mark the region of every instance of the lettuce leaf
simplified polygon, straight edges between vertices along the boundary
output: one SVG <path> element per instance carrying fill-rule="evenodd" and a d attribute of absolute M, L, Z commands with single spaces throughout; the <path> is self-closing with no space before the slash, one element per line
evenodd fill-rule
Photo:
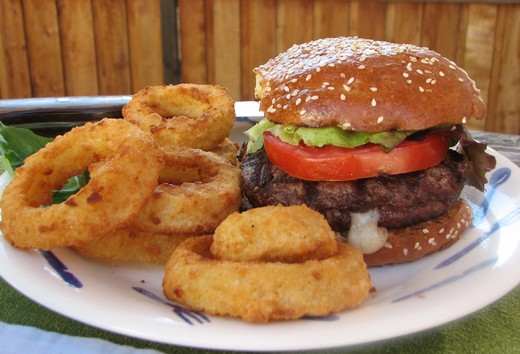
<path fill-rule="evenodd" d="M 250 153 L 257 151 L 263 147 L 263 133 L 267 131 L 270 132 L 288 144 L 297 145 L 301 142 L 308 146 L 322 147 L 328 145 L 351 148 L 363 145 L 369 143 L 380 144 L 385 151 L 389 151 L 409 136 L 414 131 L 395 131 L 375 133 L 370 133 L 358 131 L 350 131 L 344 130 L 338 127 L 330 127 L 316 128 L 300 127 L 292 125 L 285 125 L 275 124 L 270 122 L 265 118 L 246 132 L 249 138 L 248 148 L 247 152 Z"/>
<path fill-rule="evenodd" d="M 29 129 L 6 126 L 0 122 L 0 151 L 2 154 L 0 161 L 0 169 L 12 175 L 17 168 L 23 165 L 26 158 L 39 150 L 53 139 L 45 137 L 36 134 Z M 69 178 L 67 182 L 61 190 L 57 191 L 53 191 L 53 203 L 55 204 L 63 202 L 71 195 L 75 193 L 89 181 L 88 170 L 82 174 Z"/>
<path fill-rule="evenodd" d="M 467 184 L 476 188 L 481 191 L 485 191 L 485 185 L 488 181 L 486 175 L 486 173 L 494 169 L 496 165 L 496 158 L 486 152 L 487 144 L 476 141 L 463 125 L 458 125 L 451 129 L 441 130 L 438 132 L 451 139 L 453 144 L 458 152 L 466 155 L 470 163 L 470 167 Z"/>

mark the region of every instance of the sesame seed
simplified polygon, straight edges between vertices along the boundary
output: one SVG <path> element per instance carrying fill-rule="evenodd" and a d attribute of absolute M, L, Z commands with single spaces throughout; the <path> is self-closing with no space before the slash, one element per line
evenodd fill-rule
<path fill-rule="evenodd" d="M 407 256 L 408 254 L 408 249 L 406 248 L 404 248 L 403 251 L 404 256 Z"/>
<path fill-rule="evenodd" d="M 403 74 L 403 77 L 408 78 L 409 76 L 410 75 L 406 72 L 403 72 L 402 76 Z"/>
<path fill-rule="evenodd" d="M 429 230 L 427 228 L 423 228 L 422 231 L 422 233 L 427 234 L 429 233 Z"/>
<path fill-rule="evenodd" d="M 308 81 L 312 78 L 312 74 L 308 74 L 305 80 Z"/>
<path fill-rule="evenodd" d="M 353 83 L 355 79 L 356 78 L 352 77 L 348 80 L 347 85 L 349 85 Z"/>
<path fill-rule="evenodd" d="M 351 123 L 347 122 L 345 124 L 344 122 L 341 126 L 345 129 L 349 129 L 351 127 Z"/>
<path fill-rule="evenodd" d="M 305 108 L 304 110 L 303 108 L 299 113 L 300 115 L 304 115 L 306 112 Z"/>
<path fill-rule="evenodd" d="M 297 79 L 295 78 L 291 80 L 292 83 L 296 83 L 297 81 Z"/>
<path fill-rule="evenodd" d="M 290 100 L 291 96 L 290 94 L 287 94 L 286 97 L 287 100 Z"/>
<path fill-rule="evenodd" d="M 422 250 L 422 248 L 419 242 L 416 242 L 414 246 L 414 249 L 418 250 Z"/>
<path fill-rule="evenodd" d="M 377 118 L 377 123 L 379 124 L 383 122 L 384 118 L 385 117 L 381 116 Z"/>
<path fill-rule="evenodd" d="M 465 80 L 462 78 L 458 78 L 458 81 L 462 82 Z"/>
<path fill-rule="evenodd" d="M 467 123 L 467 119 L 464 115 L 464 117 L 462 117 L 462 124 L 466 124 Z"/>
<path fill-rule="evenodd" d="M 318 96 L 316 95 L 314 95 L 312 96 L 311 97 L 312 100 L 317 100 L 318 98 Z"/>
<path fill-rule="evenodd" d="M 295 103 L 297 105 L 299 105 L 301 102 L 301 98 L 298 98 Z"/>
<path fill-rule="evenodd" d="M 285 86 L 284 89 L 285 92 L 290 92 L 290 91 L 289 87 Z"/>
<path fill-rule="evenodd" d="M 378 104 L 377 103 L 375 99 L 373 98 L 371 102 L 371 106 L 374 107 Z"/>
<path fill-rule="evenodd" d="M 335 67 L 335 64 L 333 63 L 328 64 L 329 67 Z"/>
<path fill-rule="evenodd" d="M 412 82 L 411 78 L 410 80 L 409 78 L 406 82 L 409 84 L 413 83 Z"/>
<path fill-rule="evenodd" d="M 344 95 L 343 92 L 340 96 L 340 98 L 343 102 L 346 98 L 345 93 Z"/>
<path fill-rule="evenodd" d="M 432 85 L 436 84 L 437 80 L 436 82 L 436 79 L 434 79 L 430 82 Z"/>
<path fill-rule="evenodd" d="M 350 87 L 344 84 L 343 87 L 345 90 L 346 91 L 348 92 L 352 89 Z"/>
<path fill-rule="evenodd" d="M 449 68 L 454 70 L 457 68 L 453 65 L 451 64 L 450 63 Z"/>
<path fill-rule="evenodd" d="M 323 81 L 322 86 L 327 86 L 331 84 L 328 82 L 324 82 Z"/>
<path fill-rule="evenodd" d="M 320 72 L 321 70 L 321 69 L 319 66 L 316 70 L 316 72 Z"/>
<path fill-rule="evenodd" d="M 274 106 L 274 104 L 276 101 L 276 99 L 274 98 L 272 98 L 271 102 Z"/>
<path fill-rule="evenodd" d="M 288 108 L 288 105 L 286 104 L 282 107 L 284 111 L 285 110 Z"/>
<path fill-rule="evenodd" d="M 412 71 L 412 63 L 408 63 L 406 67 L 406 68 L 408 71 Z"/>
<path fill-rule="evenodd" d="M 394 248 L 393 247 L 392 244 L 388 243 L 390 242 L 385 242 L 384 247 L 390 249 Z"/>
<path fill-rule="evenodd" d="M 416 71 L 417 73 L 422 75 L 423 74 L 424 74 L 422 70 L 418 69 Z"/>
<path fill-rule="evenodd" d="M 364 65 L 360 65 L 359 64 L 358 69 L 362 70 L 366 68 L 366 66 Z"/>
<path fill-rule="evenodd" d="M 442 77 L 446 76 L 445 75 L 443 71 L 439 71 L 439 75 Z"/>
<path fill-rule="evenodd" d="M 424 88 L 420 86 L 419 87 L 419 91 L 421 92 L 425 92 Z"/>
<path fill-rule="evenodd" d="M 426 80 L 426 83 L 429 83 L 427 84 L 431 83 L 432 79 L 433 78 L 429 78 Z"/>
<path fill-rule="evenodd" d="M 442 234 L 445 230 L 446 229 L 442 228 L 437 232 L 440 234 Z"/>
<path fill-rule="evenodd" d="M 307 96 L 305 100 L 305 102 L 307 102 L 311 100 L 311 97 L 309 96 Z"/>
<path fill-rule="evenodd" d="M 369 89 L 373 92 L 377 92 L 378 89 L 376 87 L 372 87 Z"/>
<path fill-rule="evenodd" d="M 328 90 L 335 90 L 335 87 L 331 86 L 327 87 Z"/>
<path fill-rule="evenodd" d="M 344 73 L 340 73 L 340 77 L 343 78 L 347 77 L 346 76 Z"/>

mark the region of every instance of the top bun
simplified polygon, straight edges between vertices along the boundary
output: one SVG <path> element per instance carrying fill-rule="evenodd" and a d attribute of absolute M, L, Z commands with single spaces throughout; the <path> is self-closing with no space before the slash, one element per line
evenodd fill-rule
<path fill-rule="evenodd" d="M 471 118 L 481 119 L 485 114 L 485 105 L 474 82 L 463 69 L 434 51 L 408 44 L 400 44 L 349 37 L 340 37 L 317 40 L 294 46 L 254 70 L 256 81 L 255 95 L 260 101 L 260 107 L 268 120 L 275 123 L 314 127 L 339 126 L 345 129 L 372 132 L 395 130 L 421 130 L 440 125 L 464 124 Z"/>

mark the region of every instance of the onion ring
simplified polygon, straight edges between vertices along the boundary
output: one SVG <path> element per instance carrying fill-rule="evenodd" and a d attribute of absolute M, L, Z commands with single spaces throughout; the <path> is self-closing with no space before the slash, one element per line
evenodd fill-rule
<path fill-rule="evenodd" d="M 241 202 L 240 169 L 230 164 L 222 158 L 212 153 L 190 148 L 161 148 L 166 166 L 159 177 L 159 184 L 149 199 L 132 222 L 132 226 L 142 231 L 158 233 L 191 234 L 199 235 L 213 232 L 218 225 L 231 213 L 239 209 Z"/>
<path fill-rule="evenodd" d="M 13 179 L 5 190 L 0 203 L 2 214 L 1 229 L 6 239 L 16 247 L 49 249 L 73 245 L 79 242 L 90 240 L 119 228 L 138 212 L 156 186 L 159 174 L 163 166 L 162 157 L 151 135 L 121 119 L 104 119 L 99 122 L 86 124 L 58 137 L 36 153 L 27 158 L 24 165 L 16 170 Z M 75 194 L 69 197 L 65 202 L 48 206 L 52 199 L 52 191 L 61 188 L 66 182 L 68 178 L 82 173 L 91 165 L 96 165 L 91 171 L 89 182 Z"/>
<path fill-rule="evenodd" d="M 242 213 L 235 212 L 227 217 L 215 230 L 213 243 L 211 247 L 211 253 L 218 259 L 240 261 L 267 261 L 300 262 L 311 259 L 323 259 L 333 256 L 337 251 L 336 235 L 327 222 L 323 215 L 303 205 L 285 207 L 281 205 L 250 209 Z"/>
<path fill-rule="evenodd" d="M 110 234 L 101 236 L 94 240 L 85 242 L 72 247 L 83 257 L 103 261 L 136 261 L 162 265 L 166 264 L 175 248 L 183 241 L 190 236 L 186 235 L 161 234 L 142 232 L 134 229 L 130 227 L 126 227 L 115 231 Z"/>
<path fill-rule="evenodd" d="M 352 246 L 338 241 L 338 253 L 332 257 L 322 260 L 311 260 L 301 263 L 263 262 L 241 262 L 218 260 L 213 257 L 210 250 L 213 240 L 212 236 L 190 237 L 176 248 L 166 266 L 163 281 L 163 290 L 166 297 L 172 301 L 176 301 L 193 310 L 202 311 L 209 314 L 239 317 L 252 322 L 266 322 L 272 320 L 296 319 L 306 315 L 313 316 L 324 316 L 344 309 L 358 306 L 368 295 L 371 288 L 371 281 L 361 253 Z"/>
<path fill-rule="evenodd" d="M 156 86 L 145 87 L 134 95 L 128 103 L 124 106 L 122 111 L 125 119 L 146 131 L 150 131 L 161 146 L 182 146 L 210 150 L 218 146 L 229 134 L 235 122 L 234 102 L 226 89 L 220 86 L 214 85 L 178 84 L 179 85 Z"/>
<path fill-rule="evenodd" d="M 238 164 L 238 148 L 237 144 L 232 141 L 228 138 L 226 138 L 219 144 L 220 145 L 209 151 L 216 154 L 220 156 L 232 164 L 232 165 L 237 166 Z"/>

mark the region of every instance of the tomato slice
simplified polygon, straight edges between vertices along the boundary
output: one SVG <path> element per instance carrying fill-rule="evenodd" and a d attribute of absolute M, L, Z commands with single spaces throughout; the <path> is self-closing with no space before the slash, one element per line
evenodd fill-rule
<path fill-rule="evenodd" d="M 322 181 L 342 181 L 373 177 L 383 174 L 398 174 L 421 170 L 431 167 L 441 162 L 447 154 L 448 144 L 446 138 L 438 134 L 429 134 L 422 140 L 405 140 L 389 152 L 385 152 L 378 144 L 368 144 L 354 148 L 347 148 L 328 145 L 320 148 L 301 145 L 292 145 L 284 142 L 269 132 L 265 132 L 264 137 L 264 144 L 267 155 L 271 162 L 276 165 L 289 175 L 305 180 Z"/>

